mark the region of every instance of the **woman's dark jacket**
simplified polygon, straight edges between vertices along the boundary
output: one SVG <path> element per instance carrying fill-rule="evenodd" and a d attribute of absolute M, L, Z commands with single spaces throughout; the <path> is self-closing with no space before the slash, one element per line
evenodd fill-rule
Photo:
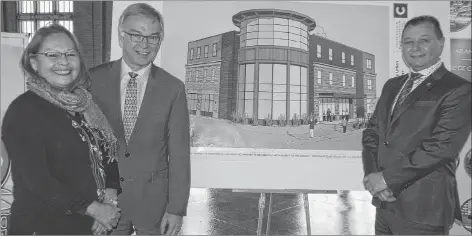
<path fill-rule="evenodd" d="M 76 129 L 72 125 L 72 119 L 80 119 L 80 117 L 69 117 L 69 113 L 40 97 L 31 91 L 27 91 L 13 101 L 6 112 L 2 126 L 2 138 L 11 161 L 14 199 L 12 203 L 9 230 L 9 234 L 91 234 L 91 228 L 94 222 L 93 218 L 85 214 L 85 210 L 97 197 L 97 186 L 92 171 L 88 144 L 82 140 Z M 107 188 L 120 189 L 118 167 L 116 162 L 105 166 Z"/>

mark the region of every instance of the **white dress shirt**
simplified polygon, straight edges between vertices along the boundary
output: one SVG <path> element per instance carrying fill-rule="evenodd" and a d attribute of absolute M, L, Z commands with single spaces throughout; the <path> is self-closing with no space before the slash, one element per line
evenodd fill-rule
<path fill-rule="evenodd" d="M 148 79 L 151 70 L 151 66 L 152 62 L 149 65 L 142 69 L 138 71 L 134 71 L 134 72 L 138 74 L 136 78 L 138 94 L 138 115 L 143 100 Z M 122 58 L 121 65 L 120 90 L 121 106 L 121 110 L 122 118 L 124 115 L 124 108 L 126 93 L 127 86 L 129 81 L 131 78 L 128 73 L 133 71 L 127 64 L 126 63 Z"/>
<path fill-rule="evenodd" d="M 438 62 L 437 62 L 428 68 L 415 72 L 422 75 L 421 78 L 417 79 L 413 82 L 412 88 L 410 92 L 410 93 L 415 89 L 428 77 L 433 73 L 440 67 L 443 65 L 442 60 L 438 60 Z M 396 96 L 391 108 L 391 112 L 393 112 L 393 110 L 397 101 L 401 91 L 402 91 L 406 84 L 406 80 L 405 82 L 400 90 Z M 411 75 L 414 71 L 412 71 L 411 68 L 408 76 L 410 77 Z"/>

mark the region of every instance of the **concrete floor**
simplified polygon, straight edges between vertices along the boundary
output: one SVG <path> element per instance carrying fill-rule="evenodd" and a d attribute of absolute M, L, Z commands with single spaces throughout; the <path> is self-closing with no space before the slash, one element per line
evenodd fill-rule
<path fill-rule="evenodd" d="M 251 193 L 233 192 L 229 190 L 202 189 L 192 189 L 188 210 L 188 216 L 184 218 L 184 222 L 180 235 L 255 235 L 257 231 L 259 193 Z M 315 235 L 319 234 L 342 235 L 374 234 L 374 225 L 375 209 L 370 203 L 370 197 L 368 192 L 348 192 L 347 197 L 337 194 L 308 194 L 310 210 L 311 234 Z M 273 194 L 271 221 L 269 232 L 266 232 L 266 225 L 268 209 L 268 194 L 266 194 L 266 208 L 264 214 L 262 233 L 273 235 L 307 235 L 307 227 L 302 194 Z"/>

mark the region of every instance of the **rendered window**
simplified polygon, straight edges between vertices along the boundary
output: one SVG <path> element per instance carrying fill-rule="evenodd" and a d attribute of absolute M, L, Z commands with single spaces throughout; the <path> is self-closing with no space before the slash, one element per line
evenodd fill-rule
<path fill-rule="evenodd" d="M 308 37 L 307 26 L 295 20 L 290 20 L 278 18 L 270 18 L 265 17 L 257 19 L 256 18 L 245 20 L 241 26 L 240 47 L 244 47 L 260 45 L 271 45 L 297 48 L 308 51 Z"/>
<path fill-rule="evenodd" d="M 245 101 L 244 110 L 246 114 L 247 112 L 248 118 L 253 118 L 253 112 L 254 86 L 254 64 L 246 64 L 245 69 Z"/>
<path fill-rule="evenodd" d="M 245 94 L 245 65 L 241 65 L 239 66 L 238 83 L 238 95 L 237 93 L 238 104 L 237 111 L 239 115 L 243 115 L 244 114 Z"/>
<path fill-rule="evenodd" d="M 204 48 L 204 57 L 207 58 L 208 58 L 209 47 L 207 44 Z"/>
<path fill-rule="evenodd" d="M 213 46 L 212 51 L 212 55 L 213 57 L 217 56 L 217 43 L 214 43 Z"/>
<path fill-rule="evenodd" d="M 273 64 L 273 100 L 272 119 L 277 120 L 283 117 L 285 120 L 286 118 L 287 85 L 287 65 L 283 64 Z"/>
<path fill-rule="evenodd" d="M 189 60 L 193 60 L 194 54 L 194 50 L 192 47 L 189 52 Z"/>
<path fill-rule="evenodd" d="M 258 109 L 258 119 L 263 119 L 267 118 L 272 119 L 272 89 L 273 71 L 272 64 L 259 64 L 259 86 Z"/>

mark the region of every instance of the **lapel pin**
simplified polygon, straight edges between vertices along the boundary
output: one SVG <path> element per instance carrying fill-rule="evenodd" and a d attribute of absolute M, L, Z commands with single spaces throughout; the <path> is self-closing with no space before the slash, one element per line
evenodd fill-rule
<path fill-rule="evenodd" d="M 431 86 L 431 83 L 429 82 L 425 85 L 430 86 Z"/>

